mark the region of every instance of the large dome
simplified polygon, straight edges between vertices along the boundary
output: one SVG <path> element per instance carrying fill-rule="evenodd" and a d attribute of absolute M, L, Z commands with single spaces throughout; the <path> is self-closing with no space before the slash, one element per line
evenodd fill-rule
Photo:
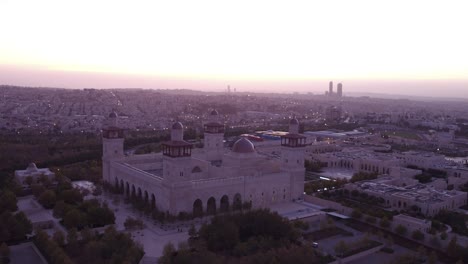
<path fill-rule="evenodd" d="M 183 127 L 182 123 L 178 122 L 177 122 L 172 125 L 172 129 L 183 129 Z"/>
<path fill-rule="evenodd" d="M 210 115 L 213 116 L 217 116 L 219 114 L 217 110 L 216 111 L 215 109 L 211 111 Z"/>
<path fill-rule="evenodd" d="M 251 153 L 255 152 L 255 148 L 252 142 L 245 138 L 241 138 L 235 142 L 232 148 L 232 151 L 238 153 Z"/>

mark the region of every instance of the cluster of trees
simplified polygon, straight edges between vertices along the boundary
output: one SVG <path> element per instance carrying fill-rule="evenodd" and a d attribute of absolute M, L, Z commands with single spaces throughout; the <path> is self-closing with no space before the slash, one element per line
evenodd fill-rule
<path fill-rule="evenodd" d="M 8 211 L 13 212 L 17 210 L 17 200 L 16 196 L 12 191 L 8 190 L 2 190 L 0 193 L 0 212 L 3 212 Z"/>
<path fill-rule="evenodd" d="M 210 224 L 203 225 L 198 232 L 191 231 L 191 237 L 188 244 L 181 244 L 177 251 L 172 244 L 167 245 L 164 251 L 164 255 L 159 259 L 159 263 L 271 263 L 283 263 L 287 262 L 298 263 L 320 263 L 325 258 L 312 250 L 310 246 L 302 246 L 298 240 L 299 236 L 299 232 L 295 229 L 293 225 L 276 213 L 272 213 L 264 209 L 246 212 L 232 215 L 221 215 L 213 217 Z"/>
<path fill-rule="evenodd" d="M 42 185 L 32 188 L 34 194 L 43 206 L 48 209 L 53 209 L 54 216 L 58 218 L 62 218 L 62 223 L 68 228 L 76 228 L 81 229 L 87 226 L 92 227 L 101 227 L 110 224 L 114 224 L 115 216 L 112 210 L 111 211 L 106 203 L 101 204 L 98 200 L 94 199 L 83 201 L 83 194 L 78 189 L 73 188 L 69 180 L 65 177 L 61 176 L 56 176 L 57 184 L 55 188 L 51 189 L 47 189 Z"/>
<path fill-rule="evenodd" d="M 448 225 L 452 227 L 452 230 L 456 233 L 466 236 L 468 235 L 468 229 L 466 225 L 466 221 L 468 220 L 468 217 L 464 214 L 452 211 L 442 210 L 434 217 L 434 219 L 440 222 Z"/>
<path fill-rule="evenodd" d="M 26 236 L 26 234 L 30 234 L 32 231 L 32 224 L 23 212 L 13 213 L 10 211 L 5 211 L 0 214 L 0 242 L 16 242 L 24 240 Z"/>
<path fill-rule="evenodd" d="M 397 212 L 391 212 L 382 208 L 386 206 L 383 198 L 370 195 L 368 193 L 355 190 L 350 191 L 346 189 L 340 189 L 330 192 L 325 192 L 321 193 L 319 197 L 325 199 L 335 201 L 345 206 L 350 207 L 354 209 L 359 212 L 359 217 L 354 218 L 359 218 L 363 215 L 361 214 L 365 214 L 378 218 L 388 217 L 386 218 L 392 221 L 393 217 Z"/>
<path fill-rule="evenodd" d="M 102 178 L 102 163 L 100 157 L 96 159 L 92 159 L 74 163 L 67 164 L 59 167 L 54 167 L 50 168 L 55 172 L 56 175 L 61 176 L 65 176 L 73 181 L 82 180 L 87 180 L 95 183 L 99 183 Z"/>
<path fill-rule="evenodd" d="M 452 258 L 460 261 L 463 263 L 467 263 L 468 261 L 468 248 L 466 245 L 465 247 L 459 244 L 455 235 L 448 243 L 446 251 L 448 256 Z"/>
<path fill-rule="evenodd" d="M 10 250 L 7 244 L 3 242 L 0 246 L 0 263 L 5 264 L 11 263 L 10 262 Z"/>
<path fill-rule="evenodd" d="M 212 219 L 211 224 L 202 226 L 199 231 L 200 238 L 205 242 L 208 250 L 215 252 L 226 252 L 235 253 L 240 256 L 247 255 L 256 251 L 262 248 L 264 249 L 273 248 L 284 246 L 296 241 L 299 235 L 290 223 L 276 213 L 272 213 L 267 210 L 257 210 L 241 214 L 227 215 L 217 216 Z M 248 249 L 254 244 L 260 247 L 251 249 L 253 252 L 248 252 Z"/>
<path fill-rule="evenodd" d="M 73 264 L 73 262 L 63 249 L 54 239 L 50 239 L 47 233 L 41 230 L 38 230 L 34 238 L 34 242 L 37 247 L 41 252 L 50 264 Z M 60 235 L 56 235 L 57 238 Z M 63 239 L 62 242 L 63 244 Z"/>
<path fill-rule="evenodd" d="M 115 224 L 115 216 L 113 212 L 106 203 L 102 203 L 96 199 L 90 199 L 92 200 L 87 200 L 78 205 L 72 205 L 62 201 L 56 204 L 54 208 L 54 216 L 61 217 L 64 225 L 67 229 L 74 228 L 81 229 L 85 227 L 92 227 L 90 228 L 100 227 L 111 224 Z"/>
<path fill-rule="evenodd" d="M 0 142 L 2 142 L 2 148 L 0 148 L 0 156 L 3 157 L 0 167 L 0 171 L 12 171 L 25 168 L 27 164 L 34 160 L 41 167 L 61 166 L 62 165 L 89 160 L 99 160 L 101 156 L 101 150 L 102 148 L 99 135 L 91 133 L 74 133 L 60 134 L 60 136 L 48 135 L 33 133 L 23 133 L 19 134 L 13 133 L 3 133 L 0 137 Z"/>
<path fill-rule="evenodd" d="M 67 243 L 65 243 L 65 236 L 61 231 L 57 231 L 51 238 L 44 231 L 39 231 L 35 237 L 34 242 L 51 264 L 58 263 L 62 264 L 71 263 L 85 263 L 94 264 L 102 263 L 106 264 L 117 263 L 139 263 L 144 253 L 141 245 L 134 242 L 128 234 L 117 232 L 114 227 L 110 226 L 104 232 L 104 234 L 98 234 L 87 227 L 79 232 L 75 229 L 69 230 L 66 239 Z"/>
<path fill-rule="evenodd" d="M 375 179 L 379 176 L 378 175 L 377 173 L 373 173 L 357 172 L 359 173 L 355 173 L 350 180 L 351 183 L 358 182 L 358 181 L 371 180 Z"/>
<path fill-rule="evenodd" d="M 129 234 L 123 233 L 116 231 L 114 227 L 110 226 L 105 230 L 103 235 L 97 235 L 89 232 L 83 236 L 81 241 L 79 241 L 79 246 L 78 250 L 69 253 L 76 258 L 76 263 L 100 264 L 102 263 L 106 264 L 117 263 L 139 263 L 144 253 L 142 246 L 134 242 Z"/>
<path fill-rule="evenodd" d="M 0 196 L 0 242 L 17 242 L 25 239 L 26 234 L 32 233 L 32 224 L 23 212 L 14 213 L 17 209 L 17 201 L 16 197 L 14 193 L 8 190 L 2 190 Z"/>
<path fill-rule="evenodd" d="M 379 242 L 371 240 L 366 236 L 363 237 L 363 238 L 359 240 L 352 243 L 347 243 L 342 240 L 341 240 L 335 245 L 334 249 L 336 254 L 342 258 L 353 255 L 358 253 L 375 247 L 381 245 Z"/>
<path fill-rule="evenodd" d="M 409 165 L 408 168 L 413 169 L 422 170 L 422 173 L 415 176 L 413 177 L 416 179 L 421 183 L 427 183 L 432 181 L 432 178 L 446 178 L 447 176 L 447 172 L 442 170 L 434 169 L 431 168 L 427 169 L 420 168 L 416 166 L 412 165 Z"/>

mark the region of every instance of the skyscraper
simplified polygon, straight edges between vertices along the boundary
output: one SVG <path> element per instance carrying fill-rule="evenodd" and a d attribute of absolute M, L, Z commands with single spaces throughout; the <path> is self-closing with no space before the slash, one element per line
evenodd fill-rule
<path fill-rule="evenodd" d="M 337 88 L 337 95 L 338 97 L 342 97 L 342 83 L 338 83 Z"/>
<path fill-rule="evenodd" d="M 333 96 L 333 83 L 331 80 L 329 83 L 329 91 L 328 95 L 331 96 Z"/>

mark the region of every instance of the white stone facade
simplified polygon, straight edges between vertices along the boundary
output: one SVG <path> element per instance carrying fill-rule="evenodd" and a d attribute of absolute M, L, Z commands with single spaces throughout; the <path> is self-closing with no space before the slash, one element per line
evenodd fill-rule
<path fill-rule="evenodd" d="M 123 191 L 125 195 L 138 197 L 162 211 L 175 215 L 182 212 L 193 213 L 199 210 L 210 213 L 226 210 L 227 207 L 234 208 L 244 202 L 251 202 L 253 208 L 263 208 L 273 204 L 292 201 L 302 198 L 304 187 L 304 158 L 305 140 L 300 144 L 296 144 L 295 138 L 305 138 L 296 133 L 289 133 L 286 137 L 294 138 L 281 145 L 281 159 L 276 158 L 258 153 L 250 141 L 244 138 L 235 143 L 232 150 L 225 149 L 223 144 L 224 126 L 217 122 L 217 112 L 212 111 L 209 122 L 204 124 L 205 134 L 205 144 L 203 149 L 192 149 L 191 145 L 183 140 L 183 126 L 179 123 L 173 124 L 170 141 L 163 144 L 163 153 L 154 154 L 123 156 L 123 133 L 115 126 L 108 126 L 103 133 L 103 179 Z"/>
<path fill-rule="evenodd" d="M 55 177 L 55 173 L 51 172 L 49 168 L 37 168 L 36 164 L 31 162 L 25 170 L 16 170 L 15 173 L 15 178 L 18 183 L 24 186 L 25 186 L 27 185 L 26 180 L 29 176 L 30 177 L 32 178 L 32 183 L 37 183 L 41 176 L 43 175 L 47 177 L 50 181 L 53 181 Z"/>

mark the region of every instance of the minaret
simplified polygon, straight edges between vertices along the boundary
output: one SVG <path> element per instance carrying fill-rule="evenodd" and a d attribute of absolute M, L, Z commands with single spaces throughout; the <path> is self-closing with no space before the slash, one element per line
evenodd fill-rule
<path fill-rule="evenodd" d="M 208 118 L 208 122 L 204 124 L 204 148 L 206 156 L 206 159 L 210 161 L 217 160 L 221 159 L 223 152 L 224 142 L 223 144 L 224 138 L 224 126 L 219 120 L 219 115 L 216 110 L 212 110 Z"/>
<path fill-rule="evenodd" d="M 183 136 L 184 132 L 183 125 L 179 122 L 177 122 L 172 125 L 171 132 L 171 140 L 163 143 L 162 145 L 163 161 L 163 176 L 165 180 L 170 181 L 179 181 L 187 179 L 191 175 L 189 170 L 192 146 L 193 145 L 183 140 Z"/>
<path fill-rule="evenodd" d="M 289 133 L 281 137 L 281 170 L 284 172 L 289 174 L 290 180 L 290 200 L 296 200 L 302 198 L 304 190 L 305 171 L 304 164 L 305 149 L 306 141 L 306 137 L 300 134 L 299 133 L 299 124 L 298 119 L 294 118 L 289 121 Z"/>
<path fill-rule="evenodd" d="M 110 165 L 112 161 L 118 160 L 124 157 L 124 140 L 123 129 L 119 127 L 118 122 L 118 117 L 117 113 L 113 112 L 109 114 L 109 115 L 102 130 L 102 134 L 103 154 L 102 158 L 103 174 L 103 180 L 113 184 L 110 173 Z"/>

